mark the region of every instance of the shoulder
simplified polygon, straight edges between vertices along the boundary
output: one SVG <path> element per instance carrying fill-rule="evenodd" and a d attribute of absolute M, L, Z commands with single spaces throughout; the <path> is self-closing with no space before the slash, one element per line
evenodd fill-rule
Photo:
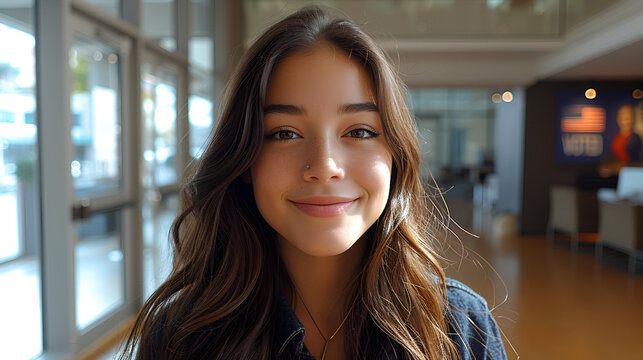
<path fill-rule="evenodd" d="M 448 307 L 447 319 L 449 330 L 449 335 L 459 349 L 462 360 L 475 359 L 507 359 L 500 332 L 484 298 L 467 286 L 460 282 L 452 279 L 447 279 L 446 284 Z"/>
<path fill-rule="evenodd" d="M 459 281 L 447 277 L 446 282 L 447 296 L 450 304 L 471 307 L 487 309 L 487 304 L 485 299 L 466 285 Z"/>

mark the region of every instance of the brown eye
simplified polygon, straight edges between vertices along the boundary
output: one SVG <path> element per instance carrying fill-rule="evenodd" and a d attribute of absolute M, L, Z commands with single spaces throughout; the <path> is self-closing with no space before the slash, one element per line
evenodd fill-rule
<path fill-rule="evenodd" d="M 294 136 L 294 132 L 290 131 L 282 131 L 278 132 L 278 138 L 281 140 L 292 139 Z"/>
<path fill-rule="evenodd" d="M 301 137 L 294 132 L 295 131 L 287 130 L 279 130 L 268 136 L 268 138 L 274 139 L 276 140 L 285 141 L 295 139 Z"/>
<path fill-rule="evenodd" d="M 361 128 L 359 129 L 355 129 L 348 132 L 345 136 L 354 138 L 359 139 L 365 139 L 378 136 L 378 135 L 380 135 L 373 131 Z"/>

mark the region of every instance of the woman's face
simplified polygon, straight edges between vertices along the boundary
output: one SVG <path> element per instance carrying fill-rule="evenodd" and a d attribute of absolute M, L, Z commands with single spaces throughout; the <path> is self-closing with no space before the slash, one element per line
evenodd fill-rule
<path fill-rule="evenodd" d="M 275 69 L 268 87 L 264 111 L 265 141 L 257 160 L 250 170 L 256 203 L 263 217 L 276 230 L 281 245 L 290 245 L 302 252 L 314 256 L 335 256 L 349 249 L 379 217 L 385 207 L 389 193 L 392 164 L 392 156 L 384 136 L 371 81 L 362 66 L 331 45 L 322 43 L 311 49 L 300 50 L 285 58 Z"/>
<path fill-rule="evenodd" d="M 629 106 L 623 106 L 618 110 L 617 117 L 617 123 L 622 133 L 631 133 L 633 130 L 634 118 L 634 114 L 633 107 Z"/>

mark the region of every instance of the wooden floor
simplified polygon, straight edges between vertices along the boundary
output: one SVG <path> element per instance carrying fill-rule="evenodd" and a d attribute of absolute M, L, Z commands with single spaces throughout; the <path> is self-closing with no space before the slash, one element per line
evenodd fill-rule
<path fill-rule="evenodd" d="M 452 261 L 446 272 L 450 277 L 463 281 L 486 298 L 504 335 L 509 359 L 534 359 L 643 359 L 643 264 L 639 264 L 637 274 L 628 274 L 626 256 L 607 249 L 601 262 L 595 259 L 593 244 L 581 244 L 579 251 L 573 252 L 563 237 L 550 244 L 544 236 L 515 236 L 515 220 L 511 216 L 495 215 L 474 209 L 468 202 L 450 202 L 452 215 L 462 227 L 483 235 L 477 239 L 457 229 L 459 240 L 453 236 L 443 254 Z M 99 359 L 111 358 L 112 351 Z"/>
<path fill-rule="evenodd" d="M 454 262 L 447 270 L 449 276 L 465 282 L 487 299 L 502 330 L 506 336 L 505 343 L 509 358 L 535 359 L 643 359 L 643 265 L 639 262 L 636 274 L 627 273 L 627 259 L 623 254 L 607 250 L 602 260 L 595 260 L 593 243 L 582 244 L 577 252 L 573 252 L 568 241 L 561 236 L 551 243 L 543 236 L 516 236 L 512 217 L 483 215 L 489 218 L 477 222 L 484 228 L 478 231 L 483 234 L 478 240 L 457 230 L 461 241 L 468 249 L 463 251 L 457 240 L 452 242 L 447 256 Z M 475 222 L 466 216 L 469 210 L 475 212 L 470 205 L 450 205 L 465 228 L 475 228 Z"/>

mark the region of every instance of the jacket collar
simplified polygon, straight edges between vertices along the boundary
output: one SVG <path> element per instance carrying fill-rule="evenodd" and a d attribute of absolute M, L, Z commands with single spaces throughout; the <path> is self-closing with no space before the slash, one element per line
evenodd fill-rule
<path fill-rule="evenodd" d="M 306 330 L 299 320 L 296 316 L 286 296 L 280 290 L 279 298 L 277 304 L 277 325 L 275 335 L 274 350 L 278 358 L 289 358 L 296 354 L 309 353 L 305 347 L 304 340 Z"/>

